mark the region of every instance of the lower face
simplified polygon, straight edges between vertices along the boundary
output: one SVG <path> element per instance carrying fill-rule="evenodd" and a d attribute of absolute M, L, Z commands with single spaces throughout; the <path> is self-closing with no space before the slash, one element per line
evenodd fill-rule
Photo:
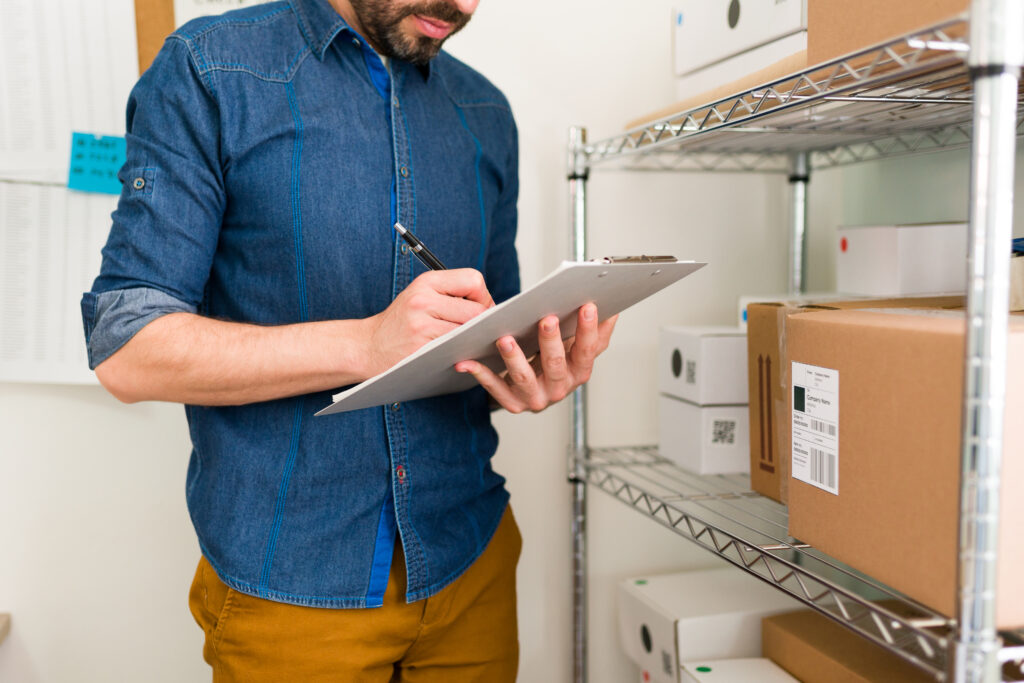
<path fill-rule="evenodd" d="M 463 13 L 444 0 L 431 0 L 403 3 L 392 0 L 349 0 L 371 42 L 385 55 L 417 64 L 424 64 L 437 55 L 446 39 L 464 27 L 472 15 Z"/>

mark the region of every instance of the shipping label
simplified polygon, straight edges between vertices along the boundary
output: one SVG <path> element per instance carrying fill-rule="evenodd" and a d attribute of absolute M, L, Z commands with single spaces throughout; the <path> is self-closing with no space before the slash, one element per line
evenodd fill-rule
<path fill-rule="evenodd" d="M 834 494 L 839 495 L 839 374 L 837 370 L 793 362 L 791 378 L 792 394 L 792 462 L 791 471 L 793 477 Z"/>

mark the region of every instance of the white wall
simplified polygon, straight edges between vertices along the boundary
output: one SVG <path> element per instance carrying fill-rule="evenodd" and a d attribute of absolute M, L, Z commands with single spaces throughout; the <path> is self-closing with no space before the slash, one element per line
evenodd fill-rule
<path fill-rule="evenodd" d="M 188 443 L 181 407 L 155 404 L 121 406 L 98 388 L 0 384 L 0 610 L 13 613 L 12 635 L 0 648 L 0 681 L 18 683 L 143 681 L 178 683 L 210 678 L 200 653 L 202 637 L 187 611 L 186 594 L 198 554 L 183 502 Z M 569 124 L 588 125 L 593 139 L 616 133 L 626 121 L 671 101 L 669 26 L 671 0 L 653 0 L 628 6 L 608 0 L 516 1 L 484 0 L 471 27 L 450 42 L 453 53 L 474 65 L 506 91 L 517 115 L 521 136 L 520 250 L 524 284 L 532 284 L 568 253 L 564 140 Z M 731 323 L 737 295 L 785 289 L 786 183 L 778 176 L 595 173 L 590 184 L 591 253 L 670 253 L 711 263 L 705 270 L 625 314 L 592 383 L 591 440 L 594 445 L 644 444 L 656 441 L 654 344 L 660 323 Z M 495 466 L 507 476 L 525 543 L 519 572 L 522 682 L 571 680 L 570 488 L 565 482 L 569 419 L 566 405 L 536 415 L 496 417 L 503 438 Z M 956 151 L 908 161 L 890 161 L 819 173 L 812 181 L 809 288 L 820 291 L 833 285 L 832 230 L 837 223 L 963 219 L 966 205 L 966 154 Z M 590 616 L 590 680 L 594 683 L 636 681 L 638 671 L 620 654 L 615 629 L 614 584 L 626 576 L 715 564 L 705 553 L 596 490 L 589 498 Z"/>

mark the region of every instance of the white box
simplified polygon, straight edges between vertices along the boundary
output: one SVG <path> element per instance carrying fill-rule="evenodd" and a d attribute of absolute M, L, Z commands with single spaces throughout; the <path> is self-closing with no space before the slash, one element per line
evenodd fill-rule
<path fill-rule="evenodd" d="M 792 676 L 768 658 L 740 658 L 721 660 L 697 660 L 681 663 L 681 683 L 799 683 L 798 679 Z"/>
<path fill-rule="evenodd" d="M 837 291 L 846 294 L 889 297 L 918 294 L 959 293 L 966 290 L 967 223 L 942 223 L 914 225 L 847 227 L 839 228 L 836 243 L 836 265 Z"/>
<path fill-rule="evenodd" d="M 680 679 L 680 662 L 704 658 L 710 660 L 744 657 L 759 657 L 761 653 L 761 618 L 792 610 L 798 605 L 792 598 L 738 569 L 728 566 L 714 569 L 629 579 L 619 584 L 618 599 L 620 639 L 627 655 L 646 672 L 653 683 L 677 683 Z"/>
<path fill-rule="evenodd" d="M 683 326 L 664 326 L 659 333 L 659 391 L 701 405 L 733 405 L 746 404 L 748 400 L 746 359 L 747 345 L 745 333 L 737 327 Z"/>
<path fill-rule="evenodd" d="M 674 38 L 673 43 L 675 74 L 681 76 L 796 33 L 806 33 L 807 23 L 806 0 L 679 0 L 673 11 Z M 756 68 L 740 73 L 738 77 L 806 48 L 806 39 L 804 46 L 781 55 L 777 58 L 760 62 Z"/>
<path fill-rule="evenodd" d="M 699 406 L 662 393 L 659 397 L 659 453 L 694 474 L 730 474 L 747 472 L 749 468 L 749 410 L 747 405 L 731 406 Z"/>
<path fill-rule="evenodd" d="M 675 77 L 675 99 L 679 101 L 688 100 L 724 85 L 732 83 L 805 50 L 807 46 L 807 31 L 802 31 L 746 51 L 689 73 Z"/>

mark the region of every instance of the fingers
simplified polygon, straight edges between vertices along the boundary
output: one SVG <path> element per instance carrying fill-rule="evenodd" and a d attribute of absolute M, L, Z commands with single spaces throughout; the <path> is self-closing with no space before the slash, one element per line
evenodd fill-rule
<path fill-rule="evenodd" d="M 498 340 L 496 345 L 508 371 L 500 376 L 476 361 L 462 361 L 454 366 L 457 371 L 470 373 L 502 407 L 514 413 L 530 410 L 538 413 L 552 403 L 562 400 L 580 385 L 589 380 L 596 357 L 607 348 L 618 317 L 614 316 L 599 324 L 596 306 L 588 304 L 579 309 L 576 334 L 567 353 L 566 344 L 561 338 L 558 318 L 552 315 L 542 319 L 538 325 L 539 354 L 531 360 L 527 359 L 513 337 L 507 336 Z"/>
<path fill-rule="evenodd" d="M 439 271 L 430 271 L 417 277 L 414 283 L 419 282 L 426 284 L 435 291 L 448 296 L 475 302 L 486 308 L 493 306 L 494 302 L 486 286 L 485 280 L 479 271 L 469 268 L 456 269 Z"/>
<path fill-rule="evenodd" d="M 506 366 L 505 381 L 510 388 L 512 392 L 527 409 L 536 412 L 544 409 L 549 403 L 546 393 L 539 383 L 537 373 L 515 340 L 512 336 L 506 336 L 499 339 L 496 345 L 500 355 Z"/>
<path fill-rule="evenodd" d="M 571 392 L 574 387 L 574 379 L 568 367 L 565 346 L 562 341 L 558 318 L 554 316 L 549 316 L 541 320 L 538 333 L 540 368 L 548 399 L 553 402 L 559 401 Z"/>
<path fill-rule="evenodd" d="M 500 406 L 512 413 L 519 413 L 526 409 L 525 403 L 516 396 L 504 379 L 485 366 L 475 361 L 461 361 L 454 366 L 457 372 L 472 374 L 476 380 L 491 396 Z"/>
<path fill-rule="evenodd" d="M 580 384 L 589 380 L 595 359 L 603 349 L 602 345 L 601 332 L 599 328 L 597 309 L 594 304 L 586 304 L 579 309 L 576 333 L 574 342 L 569 352 L 568 361 L 572 374 Z M 608 329 L 604 343 L 605 348 L 612 330 Z"/>

